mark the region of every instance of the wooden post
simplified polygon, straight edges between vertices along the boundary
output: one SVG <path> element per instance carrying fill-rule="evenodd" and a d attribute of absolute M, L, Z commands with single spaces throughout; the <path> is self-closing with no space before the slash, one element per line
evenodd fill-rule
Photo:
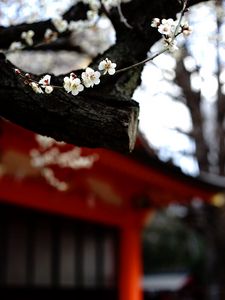
<path fill-rule="evenodd" d="M 121 229 L 120 254 L 120 262 L 119 285 L 119 300 L 142 300 L 143 298 L 141 286 L 141 280 L 143 275 L 142 270 L 142 262 L 141 239 L 141 234 L 140 236 L 141 231 L 139 227 L 131 226 L 127 225 Z"/>

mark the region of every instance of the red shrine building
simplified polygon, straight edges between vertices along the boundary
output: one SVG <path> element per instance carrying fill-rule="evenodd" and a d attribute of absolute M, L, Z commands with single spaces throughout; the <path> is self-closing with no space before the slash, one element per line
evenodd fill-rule
<path fill-rule="evenodd" d="M 208 202 L 223 187 L 184 175 L 180 171 L 152 159 L 144 149 L 140 141 L 133 154 L 125 155 L 102 149 L 82 149 L 82 155 L 94 154 L 98 157 L 91 168 L 80 168 L 76 170 L 55 167 L 54 171 L 60 179 L 70 183 L 67 191 L 59 191 L 48 183 L 41 175 L 41 170 L 31 166 L 29 152 L 37 146 L 34 134 L 8 122 L 2 120 L 0 126 L 1 173 L 0 186 L 0 293 L 10 295 L 16 293 L 16 297 L 20 299 L 36 299 L 57 296 L 57 299 L 143 300 L 142 281 L 143 276 L 142 267 L 142 253 L 141 234 L 143 227 L 151 218 L 152 212 L 159 207 L 164 206 L 172 202 L 187 203 L 192 199 L 198 197 Z"/>

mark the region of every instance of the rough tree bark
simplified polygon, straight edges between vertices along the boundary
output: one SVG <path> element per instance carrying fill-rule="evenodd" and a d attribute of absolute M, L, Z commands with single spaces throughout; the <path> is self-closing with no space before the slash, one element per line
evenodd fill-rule
<path fill-rule="evenodd" d="M 102 80 L 100 85 L 86 91 L 75 97 L 58 90 L 49 95 L 34 94 L 29 87 L 25 86 L 14 73 L 13 66 L 2 53 L 0 57 L 0 115 L 5 118 L 35 132 L 60 140 L 80 146 L 93 147 L 104 147 L 120 151 L 131 151 L 134 146 L 137 132 L 139 107 L 137 103 L 131 99 L 134 91 L 141 81 L 142 66 Z M 174 18 L 181 8 L 181 1 L 175 0 L 134 0 L 121 6 L 124 14 L 132 28 L 128 28 L 121 22 L 116 8 L 110 11 L 109 16 L 116 31 L 117 40 L 115 45 L 93 60 L 92 66 L 96 67 L 101 60 L 107 57 L 116 62 L 119 69 L 145 59 L 150 47 L 161 37 L 150 25 L 151 19 L 155 17 Z M 42 37 L 45 29 L 50 27 L 50 21 L 31 24 L 24 24 L 8 28 L 0 27 L 0 48 L 7 48 L 12 41 L 18 40 L 22 31 L 34 29 L 38 40 Z M 67 20 L 84 18 L 87 7 L 79 3 L 64 15 Z M 62 84 L 64 75 L 53 77 L 53 83 Z M 199 0 L 191 0 L 190 5 L 202 2 Z M 79 74 L 82 71 L 75 71 Z"/>

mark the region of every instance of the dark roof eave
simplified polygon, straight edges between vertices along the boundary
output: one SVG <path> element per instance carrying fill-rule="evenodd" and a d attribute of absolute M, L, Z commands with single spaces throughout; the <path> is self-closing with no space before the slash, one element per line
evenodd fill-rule
<path fill-rule="evenodd" d="M 141 138 L 141 148 L 140 146 L 135 149 L 131 155 L 133 158 L 146 166 L 148 166 L 160 171 L 167 175 L 171 176 L 180 180 L 185 181 L 211 192 L 217 193 L 225 191 L 225 178 L 220 176 L 202 172 L 199 176 L 195 177 L 184 173 L 181 168 L 174 165 L 170 162 L 164 162 L 157 158 L 157 155 L 153 156 L 149 153 L 148 148 L 145 141 Z"/>

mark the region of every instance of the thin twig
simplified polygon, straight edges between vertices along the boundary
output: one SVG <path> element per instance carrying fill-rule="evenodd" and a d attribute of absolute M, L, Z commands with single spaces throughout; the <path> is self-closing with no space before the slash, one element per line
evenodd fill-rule
<path fill-rule="evenodd" d="M 59 89 L 63 89 L 63 86 L 54 85 L 50 84 L 46 84 L 45 86 L 42 86 L 39 82 L 35 80 L 30 77 L 26 77 L 28 76 L 21 74 L 23 73 L 18 73 L 17 75 L 24 80 L 24 84 L 26 81 L 28 85 L 33 82 L 34 83 L 38 85 L 40 87 L 44 87 L 51 86 L 53 88 Z M 15 71 L 15 68 L 12 69 Z"/>
<path fill-rule="evenodd" d="M 117 6 L 118 11 L 120 18 L 120 20 L 123 24 L 124 22 L 124 24 L 127 28 L 132 29 L 133 27 L 128 23 L 126 18 L 124 17 L 121 7 L 121 2 L 119 2 Z"/>
<path fill-rule="evenodd" d="M 118 70 L 114 73 L 117 74 L 121 72 L 126 71 L 133 68 L 137 67 L 150 61 L 154 59 L 160 55 L 168 51 L 169 49 L 169 47 L 166 47 L 160 51 L 152 56 L 144 60 L 129 66 Z M 183 6 L 180 17 L 178 21 L 178 23 L 175 29 L 174 34 L 172 40 L 173 42 L 175 39 L 181 32 L 179 32 L 179 29 L 181 25 L 182 19 L 184 15 L 185 11 L 186 12 L 188 0 L 184 0 L 183 2 Z"/>
<path fill-rule="evenodd" d="M 181 25 L 182 19 L 187 8 L 187 5 L 188 1 L 186 0 L 183 1 L 183 6 L 180 16 L 178 23 L 174 32 L 173 41 L 177 35 L 179 31 L 179 29 Z"/>
<path fill-rule="evenodd" d="M 159 52 L 148 58 L 144 60 L 129 66 L 118 70 L 114 73 L 117 74 L 121 72 L 126 71 L 133 68 L 137 67 L 150 61 L 154 59 L 160 55 L 166 52 L 167 50 L 168 52 L 168 48 L 165 48 L 163 49 Z"/>

